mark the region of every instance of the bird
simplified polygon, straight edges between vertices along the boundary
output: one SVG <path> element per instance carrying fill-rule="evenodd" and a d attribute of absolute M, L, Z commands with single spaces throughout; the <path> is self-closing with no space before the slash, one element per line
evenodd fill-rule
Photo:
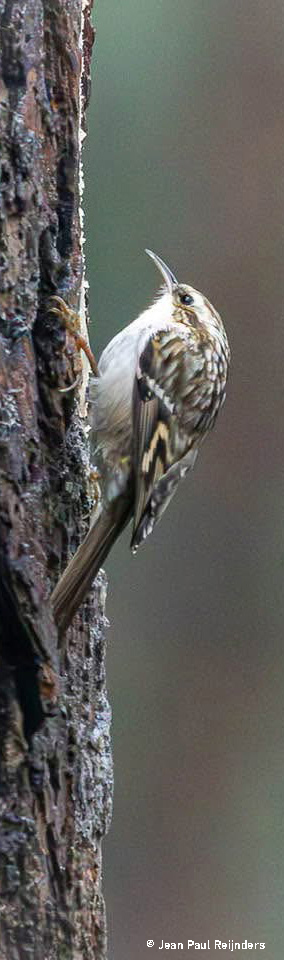
<path fill-rule="evenodd" d="M 206 297 L 187 283 L 180 283 L 161 257 L 147 249 L 147 253 L 161 274 L 164 281 L 153 303 L 110 341 L 103 351 L 98 366 L 94 359 L 93 401 L 90 437 L 101 493 L 91 515 L 89 531 L 61 576 L 51 596 L 54 616 L 59 632 L 64 633 L 87 595 L 112 546 L 128 523 L 132 520 L 131 551 L 135 554 L 139 546 L 151 533 L 175 493 L 180 482 L 193 467 L 201 444 L 214 425 L 219 411 L 224 402 L 230 358 L 230 350 L 224 326 L 218 313 Z M 78 345 L 84 349 L 84 341 L 79 336 Z"/>

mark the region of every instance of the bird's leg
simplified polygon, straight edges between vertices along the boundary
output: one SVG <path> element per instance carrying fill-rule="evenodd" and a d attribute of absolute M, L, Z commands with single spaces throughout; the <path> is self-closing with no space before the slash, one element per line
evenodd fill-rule
<path fill-rule="evenodd" d="M 52 296 L 50 299 L 50 303 L 55 305 L 49 308 L 49 312 L 50 312 L 60 317 L 66 328 L 74 339 L 78 351 L 83 350 L 89 362 L 93 374 L 97 377 L 98 375 L 98 366 L 94 355 L 86 339 L 82 335 L 80 331 L 80 316 L 68 306 L 62 298 L 58 296 Z"/>
<path fill-rule="evenodd" d="M 101 476 L 99 472 L 96 468 L 90 468 L 88 476 L 88 482 L 90 494 L 91 498 L 96 505 L 101 501 L 102 494 L 101 489 Z"/>

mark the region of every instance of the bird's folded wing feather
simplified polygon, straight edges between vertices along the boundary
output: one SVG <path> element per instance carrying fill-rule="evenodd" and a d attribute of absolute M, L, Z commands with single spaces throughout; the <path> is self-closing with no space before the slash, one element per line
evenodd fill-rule
<path fill-rule="evenodd" d="M 181 463 L 190 446 L 190 437 L 183 429 L 182 422 L 181 399 L 194 383 L 196 372 L 196 360 L 191 362 L 187 338 L 182 334 L 167 330 L 150 337 L 140 357 L 134 388 L 133 401 L 134 462 L 135 476 L 135 501 L 132 545 L 134 549 L 151 530 L 175 490 L 181 475 L 181 468 L 175 469 L 175 464 Z M 153 496 L 154 491 L 160 491 L 158 507 Z M 184 472 L 192 465 L 188 457 L 188 466 L 184 465 Z"/>

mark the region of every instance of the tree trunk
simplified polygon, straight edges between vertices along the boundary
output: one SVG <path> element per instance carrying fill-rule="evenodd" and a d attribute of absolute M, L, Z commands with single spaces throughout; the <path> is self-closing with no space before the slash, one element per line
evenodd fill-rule
<path fill-rule="evenodd" d="M 105 690 L 105 577 L 101 572 L 89 600 L 77 616 L 60 648 L 49 602 L 50 593 L 72 552 L 87 530 L 90 507 L 88 484 L 88 452 L 83 422 L 78 411 L 78 390 L 72 387 L 82 367 L 72 339 L 48 308 L 50 295 L 59 294 L 75 308 L 82 307 L 83 272 L 80 217 L 80 122 L 89 96 L 89 72 L 93 33 L 90 21 L 90 4 L 81 9 L 81 0 L 0 0 L 1 28 L 0 99 L 2 190 L 0 252 L 0 538 L 1 770 L 0 797 L 1 811 L 0 858 L 1 909 L 0 960 L 100 960 L 106 956 L 105 914 L 101 886 L 101 841 L 111 817 L 112 773 L 109 733 L 110 713 Z"/>

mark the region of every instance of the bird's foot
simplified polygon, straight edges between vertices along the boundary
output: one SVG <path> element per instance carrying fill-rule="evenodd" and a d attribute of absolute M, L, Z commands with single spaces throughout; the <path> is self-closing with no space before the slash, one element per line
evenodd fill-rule
<path fill-rule="evenodd" d="M 101 485 L 100 487 L 101 476 L 97 469 L 91 468 L 88 475 L 88 484 L 90 496 L 94 504 L 98 504 L 100 502 L 102 494 L 101 493 Z"/>
<path fill-rule="evenodd" d="M 83 350 L 90 364 L 92 371 L 97 378 L 98 375 L 98 366 L 94 355 L 87 341 L 82 335 L 80 331 L 81 322 L 80 317 L 74 310 L 70 308 L 62 298 L 58 296 L 52 296 L 50 299 L 50 303 L 49 312 L 50 312 L 60 317 L 65 327 L 74 339 L 78 351 Z"/>

